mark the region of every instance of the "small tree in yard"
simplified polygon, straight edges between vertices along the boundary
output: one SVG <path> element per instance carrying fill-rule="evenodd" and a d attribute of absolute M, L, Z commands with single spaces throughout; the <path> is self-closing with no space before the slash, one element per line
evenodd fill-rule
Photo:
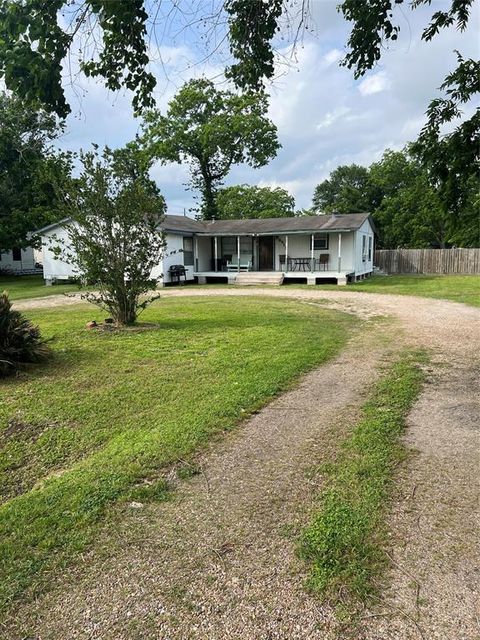
<path fill-rule="evenodd" d="M 13 373 L 20 368 L 23 364 L 40 362 L 47 359 L 50 355 L 50 349 L 41 337 L 39 328 L 33 324 L 18 311 L 12 310 L 10 301 L 7 293 L 3 292 L 0 296 L 0 377 L 4 377 Z"/>
<path fill-rule="evenodd" d="M 96 291 L 83 294 L 84 299 L 106 310 L 117 324 L 126 325 L 134 324 L 140 311 L 146 308 L 158 295 L 144 296 L 157 286 L 158 278 L 152 277 L 152 270 L 160 263 L 165 247 L 164 234 L 159 227 L 165 212 L 165 201 L 154 182 L 149 177 L 147 168 L 133 145 L 124 149 L 113 151 L 107 148 L 100 154 L 96 151 L 79 154 L 83 169 L 79 178 L 72 179 L 63 193 L 66 213 L 72 219 L 68 225 L 69 241 L 54 248 L 58 257 L 73 265 L 81 280 L 95 287 Z"/>

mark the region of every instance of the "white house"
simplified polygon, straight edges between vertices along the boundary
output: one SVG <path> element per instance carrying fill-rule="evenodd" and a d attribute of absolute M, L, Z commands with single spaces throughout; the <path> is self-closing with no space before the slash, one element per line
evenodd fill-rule
<path fill-rule="evenodd" d="M 203 283 L 213 282 L 244 283 L 281 283 L 285 281 L 301 281 L 311 284 L 330 281 L 342 284 L 365 277 L 372 273 L 375 236 L 375 229 L 369 213 L 282 218 L 200 221 L 182 216 L 166 215 L 161 225 L 166 234 L 167 248 L 163 260 L 154 270 L 153 275 L 161 278 L 162 285 L 173 282 L 171 267 L 178 265 L 185 266 L 185 280 Z M 68 241 L 67 219 L 37 231 L 42 236 L 44 277 L 47 283 L 71 278 L 74 274 L 72 266 L 54 258 L 51 248 L 52 235 Z"/>
<path fill-rule="evenodd" d="M 34 249 L 32 247 L 20 248 L 19 247 L 8 251 L 0 252 L 0 272 L 18 274 L 35 273 L 37 269 L 36 265 L 37 263 Z"/>

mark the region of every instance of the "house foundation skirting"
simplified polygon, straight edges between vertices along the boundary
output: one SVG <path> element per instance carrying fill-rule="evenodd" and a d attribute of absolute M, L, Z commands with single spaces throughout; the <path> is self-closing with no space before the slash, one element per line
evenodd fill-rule
<path fill-rule="evenodd" d="M 221 271 L 206 271 L 204 272 L 195 272 L 194 276 L 197 280 L 198 284 L 206 284 L 216 282 L 223 282 L 227 284 L 235 284 L 239 274 L 252 276 L 252 280 L 261 279 L 263 275 L 266 280 L 270 276 L 283 276 L 283 282 L 294 281 L 302 281 L 309 285 L 319 284 L 323 281 L 331 282 L 335 280 L 338 285 L 346 285 L 349 280 L 354 278 L 354 272 L 322 271 L 313 272 L 291 271 L 282 272 L 278 271 L 255 271 L 243 272 Z"/>

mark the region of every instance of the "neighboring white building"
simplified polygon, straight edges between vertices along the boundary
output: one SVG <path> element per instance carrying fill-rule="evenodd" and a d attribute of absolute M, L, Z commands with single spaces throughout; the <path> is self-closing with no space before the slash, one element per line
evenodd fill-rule
<path fill-rule="evenodd" d="M 313 284 L 323 281 L 335 281 L 340 284 L 366 277 L 373 272 L 373 262 L 375 235 L 374 225 L 368 213 L 357 214 L 310 216 L 283 218 L 199 221 L 183 216 L 166 215 L 161 225 L 166 234 L 167 246 L 163 260 L 153 272 L 152 276 L 161 277 L 161 284 L 169 284 L 172 280 L 169 269 L 175 265 L 185 266 L 187 280 L 202 283 L 224 281 L 230 283 L 279 283 L 294 279 Z M 44 277 L 47 283 L 57 280 L 67 280 L 75 275 L 72 266 L 56 259 L 51 249 L 51 241 L 55 237 L 68 241 L 67 219 L 37 231 L 42 238 Z"/>
<path fill-rule="evenodd" d="M 11 250 L 3 252 L 0 252 L 0 272 L 3 272 L 16 274 L 33 273 L 37 271 L 36 266 L 36 258 L 34 249 L 31 247 L 24 248 L 15 248 Z"/>

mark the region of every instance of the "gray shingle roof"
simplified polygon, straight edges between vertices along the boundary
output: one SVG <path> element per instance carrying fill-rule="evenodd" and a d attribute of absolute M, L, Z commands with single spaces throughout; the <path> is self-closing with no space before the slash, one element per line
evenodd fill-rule
<path fill-rule="evenodd" d="M 181 216 L 166 215 L 162 226 L 166 231 L 190 232 L 202 235 L 241 235 L 291 233 L 333 231 L 348 231 L 358 229 L 369 216 L 369 213 L 355 213 L 351 214 L 345 214 L 306 216 L 283 218 L 249 219 L 235 220 L 200 221 Z"/>
<path fill-rule="evenodd" d="M 165 215 L 164 219 L 161 226 L 165 231 L 194 233 L 203 231 L 205 223 L 185 216 L 173 215 Z"/>
<path fill-rule="evenodd" d="M 358 229 L 369 216 L 367 213 L 304 216 L 281 218 L 252 219 L 205 221 L 196 220 L 185 216 L 171 215 L 166 215 L 162 223 L 162 229 L 175 233 L 194 233 L 200 235 L 230 235 L 281 234 L 309 232 L 316 233 L 323 231 L 350 231 Z M 71 218 L 67 218 L 38 230 L 34 233 L 46 232 L 69 222 Z"/>

